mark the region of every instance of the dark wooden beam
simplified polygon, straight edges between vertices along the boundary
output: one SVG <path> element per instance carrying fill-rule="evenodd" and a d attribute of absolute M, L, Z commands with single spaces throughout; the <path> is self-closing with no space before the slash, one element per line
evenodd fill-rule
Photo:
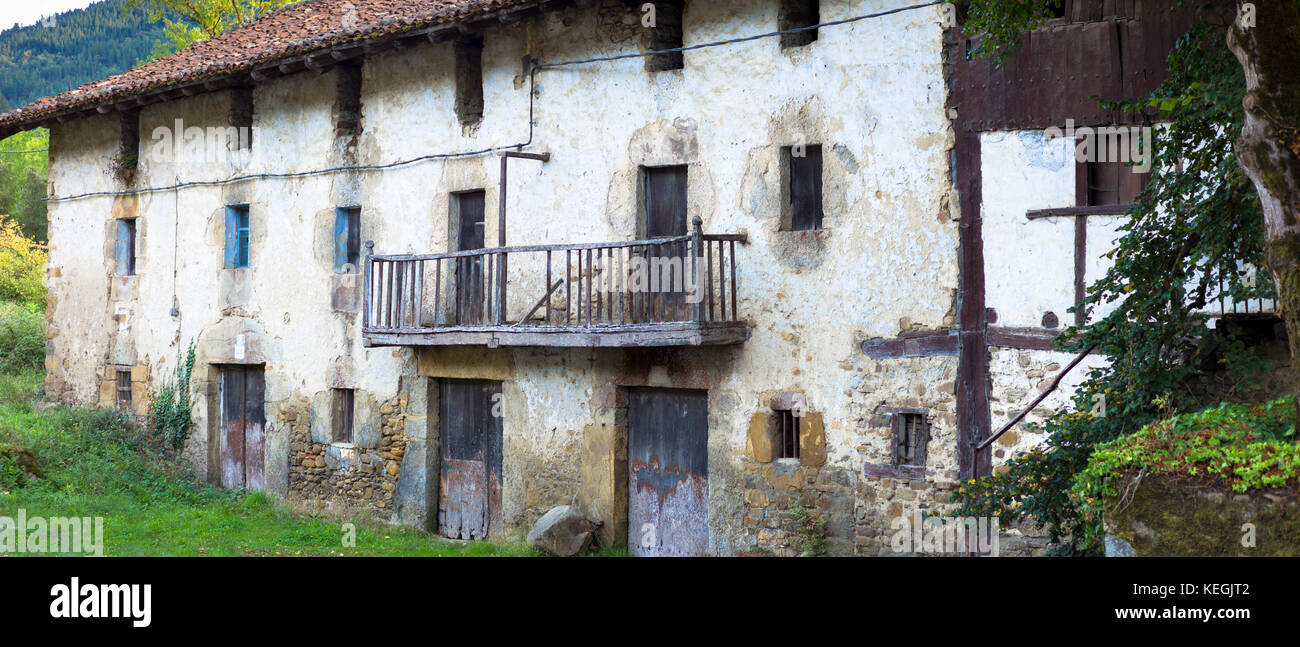
<path fill-rule="evenodd" d="M 525 326 L 516 327 L 508 326 L 454 327 L 434 331 L 420 330 L 390 332 L 362 331 L 363 342 L 367 347 L 388 346 L 479 346 L 617 348 L 718 345 L 743 343 L 750 337 L 746 324 L 718 324 L 702 325 L 685 323 L 673 326 L 618 326 L 596 329 Z"/>
<path fill-rule="evenodd" d="M 959 347 L 959 333 L 954 330 L 935 330 L 904 333 L 894 338 L 865 340 L 860 347 L 863 353 L 873 359 L 886 359 L 910 357 L 927 357 L 957 354 Z"/>
<path fill-rule="evenodd" d="M 1027 350 L 1057 350 L 1054 340 L 1059 333 L 1050 329 L 997 327 L 989 326 L 987 340 L 989 346 Z"/>

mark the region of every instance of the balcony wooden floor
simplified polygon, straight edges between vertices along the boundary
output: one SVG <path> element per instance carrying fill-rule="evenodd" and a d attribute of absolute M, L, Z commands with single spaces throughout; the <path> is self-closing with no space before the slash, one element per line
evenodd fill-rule
<path fill-rule="evenodd" d="M 401 330 L 372 330 L 363 332 L 363 343 L 369 347 L 392 346 L 467 346 L 504 347 L 666 347 L 737 344 L 746 341 L 750 333 L 744 322 L 664 322 L 620 326 L 576 327 L 536 325 L 504 326 L 460 326 Z"/>

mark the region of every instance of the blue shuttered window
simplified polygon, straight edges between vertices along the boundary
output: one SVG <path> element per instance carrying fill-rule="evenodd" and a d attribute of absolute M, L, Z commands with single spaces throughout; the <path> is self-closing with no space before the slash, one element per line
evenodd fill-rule
<path fill-rule="evenodd" d="M 121 219 L 117 221 L 116 242 L 116 273 L 121 276 L 135 275 L 135 259 L 136 219 Z"/>
<path fill-rule="evenodd" d="M 224 268 L 244 268 L 249 267 L 250 252 L 250 228 L 249 209 L 248 205 L 234 205 L 226 207 L 225 222 L 225 241 Z"/>
<path fill-rule="evenodd" d="M 359 270 L 360 256 L 360 209 L 353 207 L 337 209 L 334 230 L 334 271 L 341 273 L 355 273 Z"/>

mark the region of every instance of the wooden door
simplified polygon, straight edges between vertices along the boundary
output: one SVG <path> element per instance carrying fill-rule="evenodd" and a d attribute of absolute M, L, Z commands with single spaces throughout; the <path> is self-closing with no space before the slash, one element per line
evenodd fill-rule
<path fill-rule="evenodd" d="M 645 214 L 646 238 L 683 236 L 688 233 L 687 200 L 687 166 L 646 167 L 644 177 Z M 679 321 L 685 319 L 690 311 L 683 291 L 671 288 L 685 287 L 683 271 L 687 271 L 686 242 L 654 246 L 646 253 L 652 287 L 641 321 Z M 674 258 L 679 264 L 672 264 Z"/>
<path fill-rule="evenodd" d="M 701 556 L 706 554 L 708 546 L 707 479 L 707 391 L 667 389 L 637 389 L 629 392 L 629 547 L 632 554 L 639 556 Z"/>
<path fill-rule="evenodd" d="M 219 439 L 222 485 L 231 488 L 264 489 L 264 374 L 262 366 L 227 366 L 221 368 L 220 401 L 221 417 Z"/>
<path fill-rule="evenodd" d="M 461 324 L 484 324 L 484 271 L 483 256 L 456 259 L 456 288 L 457 322 Z M 457 217 L 457 251 L 477 250 L 485 247 L 485 191 L 475 191 L 455 194 Z"/>
<path fill-rule="evenodd" d="M 439 418 L 441 445 L 441 466 L 439 480 L 439 531 L 443 536 L 460 539 L 482 539 L 499 532 L 501 524 L 502 443 L 503 429 L 499 406 L 500 382 L 443 379 L 440 383 Z"/>

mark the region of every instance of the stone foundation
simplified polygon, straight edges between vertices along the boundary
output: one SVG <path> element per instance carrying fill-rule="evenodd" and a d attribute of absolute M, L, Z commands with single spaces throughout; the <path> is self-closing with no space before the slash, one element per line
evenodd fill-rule
<path fill-rule="evenodd" d="M 1300 488 L 1285 488 L 1238 493 L 1223 485 L 1198 484 L 1179 477 L 1148 476 L 1135 485 L 1126 499 L 1106 498 L 1104 511 L 1107 556 L 1300 556 Z M 1116 491 L 1125 492 L 1128 485 L 1122 485 Z"/>

